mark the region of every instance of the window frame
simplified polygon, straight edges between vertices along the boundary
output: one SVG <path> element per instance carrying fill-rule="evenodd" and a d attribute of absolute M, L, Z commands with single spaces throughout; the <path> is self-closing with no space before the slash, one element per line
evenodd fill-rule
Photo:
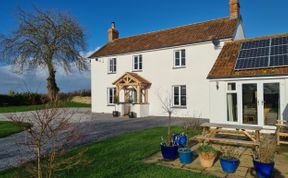
<path fill-rule="evenodd" d="M 138 70 L 138 72 L 143 70 L 143 55 L 139 54 L 140 55 L 133 55 L 132 60 L 132 71 L 133 71 L 137 72 Z M 135 68 L 135 57 L 137 57 L 137 65 L 136 63 L 137 67 L 138 68 Z M 140 62 L 141 64 L 141 70 L 140 67 Z M 140 60 L 141 58 L 141 62 Z"/>
<path fill-rule="evenodd" d="M 234 95 L 236 95 L 236 101 L 237 105 L 239 104 L 238 97 L 237 87 L 237 83 L 235 82 L 227 82 L 226 89 L 226 96 L 225 94 L 226 100 L 226 121 L 230 123 L 238 123 L 239 121 L 238 113 L 239 113 L 238 107 L 236 107 L 236 112 L 235 117 L 236 115 L 236 121 L 229 121 L 228 106 L 228 96 L 229 94 L 233 96 Z M 233 90 L 234 89 L 229 89 L 229 84 L 233 84 L 235 85 L 235 89 Z"/>
<path fill-rule="evenodd" d="M 172 88 L 172 107 L 175 108 L 187 108 L 187 86 L 185 85 L 173 85 Z M 178 104 L 175 104 L 175 88 L 178 87 Z M 185 104 L 186 105 L 182 104 L 182 100 L 180 99 L 185 96 Z M 185 87 L 185 95 L 183 93 L 182 95 L 182 87 Z"/>
<path fill-rule="evenodd" d="M 116 87 L 108 87 L 107 90 L 107 105 L 110 106 L 114 106 L 115 104 L 116 89 Z M 110 95 L 110 91 L 112 88 L 112 102 L 110 102 L 111 96 Z"/>
<path fill-rule="evenodd" d="M 117 58 L 109 58 L 108 61 L 108 74 L 115 74 L 117 71 Z M 111 62 L 112 60 L 112 64 L 111 66 Z"/>
<path fill-rule="evenodd" d="M 174 50 L 173 57 L 173 68 L 185 68 L 186 66 L 186 49 L 176 49 L 178 50 Z M 176 61 L 177 57 L 176 59 L 176 53 L 179 52 L 179 65 L 176 65 Z M 184 53 L 184 58 L 183 56 Z M 184 60 L 184 65 L 183 63 Z"/>

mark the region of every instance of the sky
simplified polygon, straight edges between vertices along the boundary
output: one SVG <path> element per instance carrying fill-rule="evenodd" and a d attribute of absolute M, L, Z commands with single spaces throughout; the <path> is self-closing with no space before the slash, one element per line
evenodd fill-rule
<path fill-rule="evenodd" d="M 17 28 L 18 24 L 16 12 L 18 7 L 28 11 L 33 10 L 33 6 L 43 9 L 67 12 L 77 19 L 85 31 L 87 43 L 87 50 L 82 52 L 84 54 L 90 54 L 107 42 L 107 31 L 110 26 L 112 21 L 116 21 L 116 27 L 120 33 L 120 37 L 124 37 L 163 29 L 229 16 L 229 0 L 152 0 L 70 0 L 0 0 L 0 34 L 8 35 Z M 288 0 L 240 0 L 241 9 L 241 13 L 243 20 L 245 33 L 247 38 L 288 32 L 287 14 Z M 16 75 L 9 70 L 10 66 L 4 66 L 0 64 L 0 93 L 6 93 L 10 90 L 15 90 L 20 92 L 27 89 L 28 85 L 31 91 L 46 92 L 46 83 L 47 73 L 35 70 L 21 75 Z M 66 74 L 61 68 L 56 74 L 57 82 L 63 92 L 81 89 L 90 89 L 90 72 L 79 73 L 75 70 L 72 74 Z M 34 77 L 32 81 L 30 77 Z"/>

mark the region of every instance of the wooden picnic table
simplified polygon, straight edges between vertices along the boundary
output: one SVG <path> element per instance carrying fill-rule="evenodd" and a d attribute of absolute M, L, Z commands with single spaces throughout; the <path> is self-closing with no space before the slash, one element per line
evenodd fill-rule
<path fill-rule="evenodd" d="M 203 129 L 202 135 L 196 137 L 197 140 L 207 142 L 221 143 L 224 144 L 245 146 L 254 147 L 259 147 L 260 139 L 260 132 L 262 129 L 262 127 L 258 126 L 237 125 L 229 124 L 206 123 L 204 123 L 200 125 Z M 234 136 L 238 137 L 245 138 L 245 140 L 238 138 L 232 138 L 234 139 L 229 138 L 229 136 Z M 217 135 L 227 135 L 228 137 L 217 137 Z"/>

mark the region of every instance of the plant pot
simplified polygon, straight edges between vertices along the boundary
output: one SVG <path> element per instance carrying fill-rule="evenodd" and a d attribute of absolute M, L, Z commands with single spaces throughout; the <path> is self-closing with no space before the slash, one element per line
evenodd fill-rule
<path fill-rule="evenodd" d="M 129 118 L 136 118 L 137 116 L 138 115 L 134 112 L 129 112 L 128 114 Z"/>
<path fill-rule="evenodd" d="M 118 111 L 113 111 L 112 113 L 113 117 L 119 117 L 120 116 L 120 112 Z"/>
<path fill-rule="evenodd" d="M 227 173 L 234 173 L 237 169 L 239 165 L 240 161 L 239 159 L 233 158 L 235 159 L 230 159 L 220 158 L 220 163 L 223 171 Z"/>
<path fill-rule="evenodd" d="M 215 154 L 211 153 L 200 153 L 199 156 L 200 162 L 202 167 L 208 168 L 212 167 L 213 164 L 215 160 L 216 156 Z"/>
<path fill-rule="evenodd" d="M 183 164 L 187 164 L 191 163 L 193 158 L 193 154 L 192 149 L 184 148 L 179 148 L 178 150 L 180 162 Z"/>
<path fill-rule="evenodd" d="M 178 146 L 169 146 L 161 145 L 161 150 L 163 159 L 166 160 L 175 160 L 178 156 Z"/>
<path fill-rule="evenodd" d="M 274 167 L 275 163 L 274 162 L 268 163 L 262 163 L 256 160 L 253 160 L 254 168 L 255 168 L 257 177 L 262 178 L 268 178 L 272 177 Z"/>

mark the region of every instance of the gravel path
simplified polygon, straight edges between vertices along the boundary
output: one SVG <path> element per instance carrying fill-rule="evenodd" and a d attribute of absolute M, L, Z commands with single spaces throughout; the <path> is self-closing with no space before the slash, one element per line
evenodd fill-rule
<path fill-rule="evenodd" d="M 76 122 L 80 117 L 82 122 L 76 124 L 81 124 L 81 126 L 88 128 L 82 140 L 72 145 L 75 147 L 79 145 L 96 142 L 101 140 L 121 134 L 129 132 L 142 130 L 146 128 L 151 128 L 156 127 L 167 126 L 169 120 L 165 117 L 156 117 L 136 118 L 132 119 L 124 118 L 114 118 L 109 114 L 91 113 L 89 109 L 85 109 L 81 108 L 76 110 L 78 112 L 73 117 Z M 17 144 L 18 141 L 24 141 L 29 138 L 27 138 L 25 132 L 23 132 L 4 138 L 0 138 L 0 171 L 3 170 L 21 165 L 22 163 L 33 159 L 33 153 L 31 152 L 24 146 Z M 198 121 L 198 119 L 185 118 L 172 118 L 172 125 L 183 126 L 185 122 L 189 121 L 190 122 Z M 5 120 L 5 115 L 0 113 L 0 120 Z M 24 113 L 29 115 L 29 112 Z M 76 109 L 69 109 L 74 111 Z M 19 114 L 24 114 L 22 113 L 16 113 Z M 200 120 L 201 122 L 204 120 Z"/>

